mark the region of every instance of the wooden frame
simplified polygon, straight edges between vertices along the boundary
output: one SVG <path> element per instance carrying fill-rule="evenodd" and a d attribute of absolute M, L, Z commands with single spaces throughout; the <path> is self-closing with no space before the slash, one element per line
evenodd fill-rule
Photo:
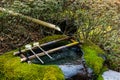
<path fill-rule="evenodd" d="M 64 38 L 56 40 L 46 43 L 40 45 L 40 47 L 46 46 L 57 43 L 58 42 L 66 40 L 69 40 L 71 43 L 58 47 L 45 51 L 43 48 L 44 51 L 41 52 L 36 54 L 36 55 L 33 55 L 26 57 L 24 55 L 27 51 L 31 51 L 29 50 L 24 50 L 26 49 L 22 50 L 21 51 L 22 54 L 21 55 L 20 52 L 14 52 L 14 55 L 19 55 L 20 54 L 21 57 L 22 55 L 21 60 L 21 62 L 26 62 L 24 61 L 35 59 L 37 54 L 37 56 L 41 57 L 46 55 L 45 52 L 48 54 L 51 54 L 62 49 L 70 47 L 75 46 L 81 43 L 76 41 L 75 41 L 73 37 L 67 37 L 65 38 Z M 33 50 L 39 48 L 37 47 L 32 47 Z"/>

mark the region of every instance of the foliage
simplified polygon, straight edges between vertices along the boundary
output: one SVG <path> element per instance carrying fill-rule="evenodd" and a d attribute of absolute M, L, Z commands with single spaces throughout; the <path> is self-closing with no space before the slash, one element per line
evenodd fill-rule
<path fill-rule="evenodd" d="M 120 22 L 119 19 L 120 15 L 119 12 L 119 8 L 120 6 L 118 4 L 110 2 L 111 1 L 101 0 L 90 0 L 92 1 L 86 0 L 41 0 L 25 0 L 27 1 L 15 0 L 8 1 L 6 0 L 2 0 L 1 2 L 1 6 L 14 11 L 17 12 L 30 16 L 34 18 L 39 19 L 56 24 L 58 25 L 65 30 L 65 34 L 66 34 L 71 31 L 73 31 L 77 26 L 77 32 L 75 31 L 80 39 L 85 39 L 83 40 L 89 39 L 93 42 L 99 45 L 103 44 L 102 45 L 106 48 L 108 48 L 112 49 L 118 47 L 116 44 L 119 43 L 119 26 Z M 43 38 L 45 34 L 49 35 L 54 34 L 54 32 L 56 31 L 45 28 L 39 27 L 41 26 L 36 24 L 29 22 L 31 21 L 24 20 L 20 17 L 15 17 L 8 15 L 7 15 L 3 17 L 4 19 L 1 18 L 2 24 L 0 29 L 1 31 L 1 33 L 0 33 L 2 37 L 6 37 L 9 38 L 5 41 L 11 40 L 13 39 L 14 40 L 10 45 L 18 43 L 21 44 L 23 39 L 27 39 L 29 36 L 29 42 L 32 41 L 40 39 L 42 37 Z M 63 21 L 67 21 L 62 25 L 61 25 Z M 32 36 L 34 33 L 36 36 L 37 37 Z M 16 37 L 12 37 L 15 36 L 17 35 L 17 38 L 17 39 L 15 39 Z M 18 38 L 20 38 L 20 40 L 17 40 Z M 25 36 L 23 37 L 20 36 Z M 11 33 L 12 31 L 12 35 Z"/>
<path fill-rule="evenodd" d="M 92 41 L 97 44 L 101 44 L 105 47 L 112 47 L 111 50 L 113 47 L 114 46 L 115 48 L 116 43 L 120 41 L 117 39 L 119 39 L 118 35 L 119 31 L 119 25 L 120 23 L 119 18 L 120 16 L 118 10 L 118 6 L 113 3 L 108 2 L 110 1 L 100 0 L 94 0 L 92 1 L 83 1 L 82 4 L 83 4 L 82 6 L 80 2 L 78 5 L 76 5 L 74 6 L 78 6 L 76 7 L 80 9 L 76 10 L 75 16 L 76 15 L 78 16 L 76 17 L 75 18 L 76 24 L 78 27 L 78 34 L 80 38 L 85 40 L 88 39 Z M 81 6 L 78 7 L 79 4 Z M 109 44 L 111 45 L 106 45 Z"/>
<path fill-rule="evenodd" d="M 120 9 L 119 3 L 110 2 L 109 0 L 90 0 L 92 1 L 87 0 L 83 0 L 79 1 L 77 0 L 77 1 L 69 6 L 70 9 L 67 9 L 68 12 L 72 13 L 72 16 L 71 16 L 75 21 L 74 25 L 75 24 L 77 26 L 78 30 L 76 33 L 80 40 L 84 40 L 86 42 L 88 40 L 90 40 L 101 47 L 101 48 L 105 50 L 109 50 L 109 52 L 114 54 L 119 53 L 120 53 L 119 47 L 120 47 L 120 29 L 119 27 L 120 23 L 120 19 L 119 21 L 120 16 L 120 12 L 119 7 Z M 119 61 L 117 57 L 118 55 L 115 57 L 116 56 L 107 55 L 112 57 L 108 60 L 112 64 L 110 68 L 115 70 L 116 67 L 117 71 L 119 71 L 119 66 L 118 68 L 119 62 Z M 96 53 L 90 49 L 92 48 L 88 49 L 88 52 L 91 53 Z M 86 54 L 93 57 L 95 57 L 95 55 L 92 55 Z M 113 65 L 114 67 L 114 68 L 112 68 Z M 112 58 L 113 56 L 114 58 L 114 59 Z M 90 44 L 89 42 L 88 44 Z"/>
<path fill-rule="evenodd" d="M 109 54 L 107 57 L 107 61 L 110 69 L 120 72 L 120 54 L 119 53 L 117 54 L 113 53 L 115 54 Z"/>
<path fill-rule="evenodd" d="M 43 20 L 48 22 L 53 23 L 58 25 L 65 30 L 64 34 L 68 34 L 68 32 L 72 31 L 76 32 L 74 33 L 81 41 L 82 39 L 85 41 L 90 40 L 96 44 L 100 46 L 105 50 L 109 50 L 115 53 L 120 53 L 119 49 L 120 45 L 117 44 L 120 44 L 120 27 L 119 29 L 120 21 L 120 4 L 118 3 L 111 2 L 108 0 L 8 0 L 1 0 L 0 2 L 0 6 L 4 7 L 11 10 L 30 16 L 34 18 Z M 20 17 L 14 17 L 8 14 L 0 12 L 0 48 L 6 49 L 11 48 L 13 49 L 33 41 L 37 41 L 47 35 L 54 35 L 55 31 L 45 28 L 41 27 L 41 26 L 24 19 Z M 87 46 L 88 50 L 84 49 L 88 52 L 91 53 L 96 53 L 97 49 L 94 52 L 94 49 Z M 110 63 L 114 64 L 114 60 L 115 62 L 120 63 L 114 59 L 110 57 Z M 96 69 L 97 73 L 99 73 L 99 69 L 103 66 L 100 64 L 95 63 L 95 64 L 101 66 L 97 68 Z M 99 59 L 102 64 L 102 58 L 98 57 L 94 60 Z M 95 54 L 91 54 L 93 55 L 86 54 L 93 57 L 98 56 Z M 111 56 L 114 57 L 116 56 Z"/>
<path fill-rule="evenodd" d="M 24 19 L 20 17 L 15 17 L 5 13 L 1 13 L 5 15 L 6 16 L 2 16 L 0 13 L 0 19 L 1 23 L 0 28 L 0 38 L 1 44 L 0 48 L 3 48 L 5 51 L 4 46 L 6 46 L 6 50 L 8 50 L 10 48 L 14 49 L 18 47 L 33 41 L 36 41 L 48 35 L 54 35 L 55 31 L 51 29 L 46 28 L 32 22 Z M 0 6 L 1 6 L 9 10 L 13 10 L 11 11 L 22 13 L 24 15 L 26 15 L 37 19 L 44 20 L 44 21 L 56 24 L 58 24 L 59 20 L 61 20 L 61 19 L 59 15 L 63 10 L 65 8 L 63 8 L 65 4 L 66 1 L 62 0 L 61 1 L 51 0 L 23 0 L 25 1 L 19 0 L 14 0 L 6 1 L 8 0 L 3 0 L 1 1 L 0 2 Z"/>
<path fill-rule="evenodd" d="M 64 76 L 61 71 L 57 66 L 53 65 L 45 65 L 47 66 L 43 65 L 33 64 L 22 63 L 20 62 L 20 58 L 18 57 L 13 56 L 13 52 L 16 51 L 15 49 L 14 51 L 8 52 L 1 56 L 0 57 L 0 79 L 3 80 L 22 80 L 20 79 L 25 80 L 48 80 L 48 79 L 51 80 L 64 80 Z M 57 35 L 52 38 L 50 39 L 61 37 L 60 34 L 58 37 Z M 50 38 L 49 36 L 47 39 Z M 43 42 L 42 40 L 41 42 Z"/>

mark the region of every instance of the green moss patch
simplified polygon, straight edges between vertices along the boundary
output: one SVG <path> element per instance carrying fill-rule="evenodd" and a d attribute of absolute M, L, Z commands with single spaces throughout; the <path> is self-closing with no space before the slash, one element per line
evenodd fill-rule
<path fill-rule="evenodd" d="M 94 44 L 90 41 L 88 41 L 84 44 L 83 44 L 82 48 L 84 52 L 84 57 L 88 66 L 93 69 L 93 70 L 95 74 L 99 74 L 101 71 L 101 70 L 103 67 L 104 59 L 100 56 L 104 55 L 104 51 L 101 50 L 98 46 Z"/>
<path fill-rule="evenodd" d="M 55 35 L 53 36 L 48 36 L 44 38 L 39 41 L 41 45 L 43 43 L 44 43 L 58 39 L 64 38 L 68 36 L 64 35 Z"/>
<path fill-rule="evenodd" d="M 0 56 L 0 80 L 64 80 L 64 76 L 62 72 L 57 66 L 53 65 L 42 65 L 32 64 L 22 63 L 20 62 L 20 58 L 18 57 L 13 56 L 13 52 L 16 50 L 9 52 L 8 52 Z M 39 42 L 41 42 L 41 43 L 45 40 L 46 40 L 45 42 L 52 39 L 53 41 L 53 39 L 57 39 L 62 37 L 64 37 L 59 35 L 57 36 L 57 35 L 52 38 L 52 37 L 45 38 Z"/>

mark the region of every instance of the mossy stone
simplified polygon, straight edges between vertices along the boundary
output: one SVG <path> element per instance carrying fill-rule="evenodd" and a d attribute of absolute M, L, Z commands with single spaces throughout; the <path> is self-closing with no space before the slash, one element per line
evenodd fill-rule
<path fill-rule="evenodd" d="M 104 66 L 103 67 L 104 59 L 100 56 L 98 55 L 104 55 L 105 54 L 103 50 L 101 49 L 96 45 L 90 41 L 86 41 L 83 45 L 82 48 L 84 52 L 84 57 L 86 61 L 86 63 L 89 67 L 93 69 L 94 73 L 97 75 L 101 74 L 101 72 Z"/>
<path fill-rule="evenodd" d="M 20 62 L 20 58 L 18 57 L 13 56 L 13 52 L 17 51 L 15 50 L 8 52 L 0 56 L 0 80 L 64 80 L 64 76 L 61 70 L 55 65 L 42 65 L 34 64 L 22 63 Z M 52 37 L 45 38 L 40 41 L 39 42 L 43 43 L 45 39 L 45 43 L 46 42 L 52 39 L 52 40 L 64 37 L 59 35 L 58 36 L 56 35 L 54 36 L 50 36 Z"/>

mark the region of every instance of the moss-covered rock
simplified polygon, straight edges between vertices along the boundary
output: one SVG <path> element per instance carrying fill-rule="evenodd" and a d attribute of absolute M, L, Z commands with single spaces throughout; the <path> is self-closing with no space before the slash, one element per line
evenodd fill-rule
<path fill-rule="evenodd" d="M 58 39 L 65 38 L 67 36 L 65 35 L 56 35 L 52 36 L 48 36 L 44 38 L 39 41 L 40 44 L 44 43 Z"/>
<path fill-rule="evenodd" d="M 82 48 L 84 52 L 84 57 L 86 61 L 86 63 L 89 67 L 93 69 L 94 73 L 97 75 L 101 74 L 101 72 L 103 68 L 104 59 L 101 57 L 104 56 L 104 51 L 102 50 L 96 45 L 90 41 L 86 41 L 83 45 Z M 100 76 L 99 77 L 100 79 Z"/>
<path fill-rule="evenodd" d="M 64 80 L 64 76 L 62 72 L 57 66 L 53 65 L 42 65 L 32 64 L 22 63 L 20 62 L 20 58 L 18 57 L 13 56 L 13 52 L 16 50 L 9 52 L 8 52 L 0 56 L 0 80 Z M 58 35 L 58 37 L 56 34 L 56 36 L 44 38 L 43 40 L 39 41 L 39 42 L 43 43 L 44 41 L 46 42 L 56 39 L 63 37 L 63 36 Z"/>

